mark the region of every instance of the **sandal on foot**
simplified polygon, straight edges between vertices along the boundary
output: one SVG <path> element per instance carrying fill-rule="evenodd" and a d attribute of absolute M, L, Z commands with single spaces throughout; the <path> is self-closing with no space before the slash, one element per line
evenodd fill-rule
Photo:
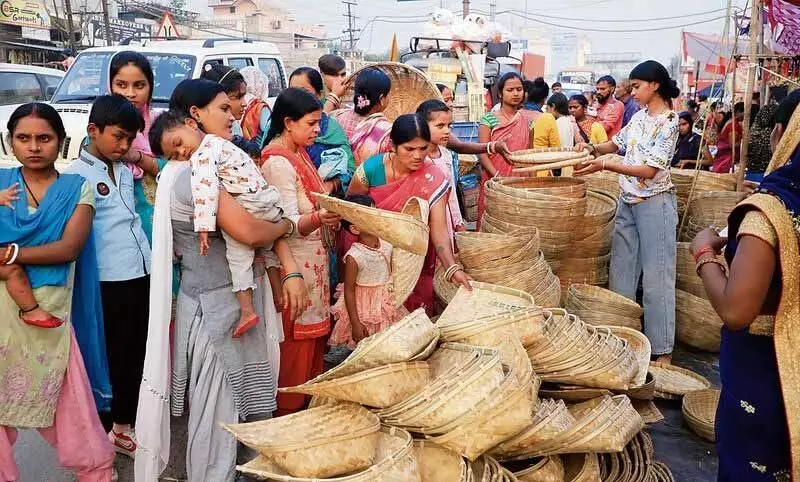
<path fill-rule="evenodd" d="M 233 332 L 232 338 L 237 338 L 242 336 L 242 335 L 256 325 L 257 325 L 260 320 L 259 316 L 254 316 L 246 322 L 237 326 Z"/>

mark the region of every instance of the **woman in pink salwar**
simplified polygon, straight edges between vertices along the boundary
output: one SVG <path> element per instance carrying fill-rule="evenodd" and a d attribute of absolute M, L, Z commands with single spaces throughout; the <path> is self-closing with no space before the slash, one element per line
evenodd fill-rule
<path fill-rule="evenodd" d="M 445 176 L 439 168 L 426 159 L 430 142 L 430 131 L 426 122 L 415 115 L 401 115 L 394 123 L 391 131 L 392 153 L 375 155 L 357 168 L 349 189 L 349 194 L 368 194 L 375 202 L 375 207 L 399 213 L 411 197 L 417 197 L 427 201 L 430 206 L 429 224 L 431 241 L 420 277 L 414 291 L 404 304 L 409 311 L 424 307 L 429 316 L 433 316 L 433 279 L 437 258 L 447 270 L 451 282 L 462 285 L 470 289 L 469 278 L 460 266 L 456 263 L 447 225 L 447 199 L 450 194 L 450 186 Z"/>
<path fill-rule="evenodd" d="M 335 111 L 330 115 L 341 124 L 350 143 L 354 154 L 356 167 L 376 154 L 389 152 L 391 148 L 390 132 L 393 125 L 383 113 L 388 103 L 388 98 L 391 87 L 391 80 L 385 73 L 378 69 L 367 69 L 359 74 L 354 84 L 354 110 L 343 110 Z"/>
<path fill-rule="evenodd" d="M 0 169 L 0 192 L 20 187 L 0 208 L 0 482 L 16 481 L 21 477 L 14 461 L 13 446 L 19 428 L 35 428 L 56 449 L 61 466 L 74 470 L 80 482 L 110 481 L 112 477 L 114 450 L 100 422 L 86 366 L 96 375 L 106 367 L 104 358 L 99 360 L 88 346 L 85 366 L 75 333 L 94 339 L 92 346 L 104 345 L 95 252 L 91 234 L 95 188 L 78 175 L 57 173 L 54 165 L 67 134 L 58 113 L 47 104 L 26 104 L 15 110 L 7 124 L 14 155 L 23 167 Z M 40 307 L 64 322 L 47 328 L 24 320 L 23 315 Z M 101 404 L 111 398 L 106 374 L 105 382 L 95 386 Z M 23 287 L 13 289 L 7 283 Z"/>

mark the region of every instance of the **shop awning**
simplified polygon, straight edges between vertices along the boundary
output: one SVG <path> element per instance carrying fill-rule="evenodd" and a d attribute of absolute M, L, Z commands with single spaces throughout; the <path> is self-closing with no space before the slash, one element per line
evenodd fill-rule
<path fill-rule="evenodd" d="M 63 52 L 64 48 L 53 46 L 40 45 L 34 44 L 17 42 L 5 41 L 0 41 L 0 44 L 5 45 L 16 47 L 22 49 L 26 49 L 41 50 L 55 52 Z"/>

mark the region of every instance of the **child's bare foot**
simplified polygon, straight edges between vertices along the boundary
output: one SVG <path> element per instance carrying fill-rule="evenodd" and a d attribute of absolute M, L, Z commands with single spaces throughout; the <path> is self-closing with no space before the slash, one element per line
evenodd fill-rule
<path fill-rule="evenodd" d="M 237 338 L 242 336 L 246 332 L 252 328 L 257 325 L 260 320 L 258 316 L 255 312 L 251 312 L 247 313 L 242 309 L 241 315 L 236 327 L 233 332 L 233 338 Z"/>
<path fill-rule="evenodd" d="M 672 359 L 672 354 L 664 354 L 666 355 L 661 355 L 656 358 L 656 362 L 665 364 L 670 365 L 671 365 Z"/>
<path fill-rule="evenodd" d="M 26 310 L 20 310 L 20 319 L 26 324 L 42 328 L 56 328 L 63 325 L 64 321 L 61 319 L 56 317 L 42 309 L 37 303 L 33 308 Z"/>

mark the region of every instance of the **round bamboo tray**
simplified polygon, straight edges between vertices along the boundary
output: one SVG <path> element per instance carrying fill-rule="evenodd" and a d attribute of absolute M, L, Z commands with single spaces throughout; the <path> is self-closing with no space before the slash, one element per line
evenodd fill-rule
<path fill-rule="evenodd" d="M 426 361 L 391 364 L 367 370 L 353 375 L 317 383 L 308 383 L 295 387 L 279 388 L 280 393 L 300 393 L 310 395 L 318 395 L 335 399 L 353 402 L 371 407 L 386 408 L 399 402 L 420 391 L 431 379 L 430 369 Z"/>
<path fill-rule="evenodd" d="M 676 288 L 676 337 L 679 341 L 695 348 L 714 353 L 719 353 L 721 341 L 721 330 L 723 323 L 716 311 L 708 300 L 699 297 Z"/>
<path fill-rule="evenodd" d="M 430 482 L 445 481 L 464 482 L 467 477 L 467 465 L 463 457 L 456 452 L 427 440 L 413 440 L 413 450 L 420 470 L 421 482 Z"/>
<path fill-rule="evenodd" d="M 468 291 L 463 287 L 459 287 L 458 291 L 439 318 L 437 323 L 444 326 L 462 323 L 486 316 L 502 313 L 515 308 L 522 308 L 535 306 L 535 301 L 531 295 L 521 291 L 491 284 L 471 281 L 472 291 Z"/>
<path fill-rule="evenodd" d="M 379 69 L 388 75 L 391 81 L 391 89 L 388 98 L 388 105 L 383 113 L 389 120 L 393 121 L 402 114 L 414 113 L 422 102 L 432 99 L 442 100 L 440 92 L 434 83 L 421 71 L 406 64 L 391 62 L 382 62 L 369 65 L 354 73 L 345 80 L 344 85 L 346 89 L 341 99 L 348 101 L 353 100 L 355 80 L 361 72 L 370 69 Z"/>
<path fill-rule="evenodd" d="M 701 437 L 711 442 L 715 442 L 715 418 L 720 396 L 720 391 L 716 389 L 704 389 L 690 392 L 685 395 L 682 402 L 682 412 L 687 423 L 692 430 Z"/>
<path fill-rule="evenodd" d="M 565 471 L 564 482 L 596 482 L 600 480 L 600 470 L 597 455 L 592 453 L 585 454 L 573 454 L 562 458 L 565 465 Z"/>
<path fill-rule="evenodd" d="M 404 362 L 418 354 L 440 335 L 437 328 L 426 315 L 424 309 L 418 309 L 384 330 L 361 341 L 353 352 L 343 363 L 313 379 L 310 383 L 317 383 L 357 373 L 369 369 L 392 363 Z"/>
<path fill-rule="evenodd" d="M 416 459 L 411 451 L 412 440 L 409 433 L 401 429 L 386 426 L 382 426 L 378 434 L 375 457 L 376 463 L 363 471 L 340 477 L 328 478 L 324 480 L 334 482 L 395 482 L 399 480 L 416 480 L 418 471 Z M 243 465 L 238 465 L 236 470 L 258 479 L 286 482 L 318 482 L 317 478 L 292 477 L 274 461 L 262 455 Z"/>
<path fill-rule="evenodd" d="M 678 399 L 692 391 L 705 389 L 711 387 L 711 383 L 705 378 L 689 370 L 672 365 L 655 362 L 650 362 L 650 371 L 655 378 L 656 384 L 656 396 L 660 398 L 671 399 Z"/>
<path fill-rule="evenodd" d="M 564 466 L 559 456 L 549 456 L 526 461 L 522 463 L 513 465 L 516 469 L 513 473 L 519 482 L 564 482 Z"/>
<path fill-rule="evenodd" d="M 582 198 L 586 196 L 586 183 L 583 179 L 564 177 L 501 177 L 493 179 L 496 183 L 492 187 L 501 192 L 514 196 L 520 195 L 519 190 L 529 191 L 541 195 L 546 195 L 559 197 L 578 198 Z M 573 157 L 578 158 L 585 156 L 581 154 Z"/>
<path fill-rule="evenodd" d="M 314 478 L 332 477 L 363 470 L 374 464 L 380 426 L 378 417 L 362 407 L 352 404 L 324 406 L 282 417 L 259 422 L 236 424 L 223 424 L 223 428 L 231 433 L 242 443 L 269 457 L 291 476 Z"/>

